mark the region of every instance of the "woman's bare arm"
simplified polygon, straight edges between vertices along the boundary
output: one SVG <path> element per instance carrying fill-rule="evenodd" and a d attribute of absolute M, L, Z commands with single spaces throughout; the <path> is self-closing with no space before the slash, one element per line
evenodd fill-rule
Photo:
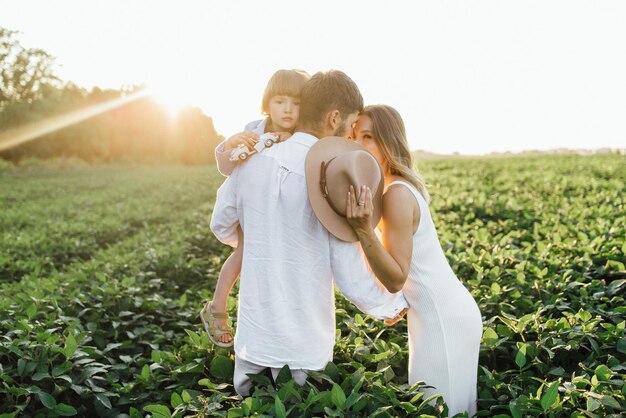
<path fill-rule="evenodd" d="M 371 224 L 371 217 L 373 210 L 371 191 L 366 189 L 359 198 L 366 204 L 359 207 L 353 189 L 348 195 L 348 203 L 347 214 L 348 221 L 353 227 L 360 241 L 371 268 L 382 284 L 391 292 L 397 292 L 401 290 L 408 276 L 410 267 L 413 248 L 413 217 L 415 210 L 419 211 L 419 207 L 412 193 L 404 187 L 391 187 L 383 197 L 383 243 L 379 241 Z"/>

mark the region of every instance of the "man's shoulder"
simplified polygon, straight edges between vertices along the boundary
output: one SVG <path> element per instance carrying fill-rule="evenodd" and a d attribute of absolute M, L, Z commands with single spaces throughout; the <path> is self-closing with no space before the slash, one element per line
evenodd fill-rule
<path fill-rule="evenodd" d="M 318 141 L 318 138 L 317 138 L 312 135 L 302 132 L 300 132 L 296 131 L 289 139 L 286 143 L 293 142 L 304 145 L 310 148 L 314 144 Z"/>
<path fill-rule="evenodd" d="M 299 132 L 295 132 L 289 139 L 279 144 L 282 146 L 283 151 L 293 156 L 297 159 L 301 159 L 299 158 L 307 155 L 311 147 L 319 140 L 311 135 Z"/>

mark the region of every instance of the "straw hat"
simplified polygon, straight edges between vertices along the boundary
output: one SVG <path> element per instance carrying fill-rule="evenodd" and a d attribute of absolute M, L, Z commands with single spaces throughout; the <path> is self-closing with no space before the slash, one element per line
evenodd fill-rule
<path fill-rule="evenodd" d="M 346 203 L 349 186 L 353 185 L 358 200 L 361 186 L 366 185 L 371 189 L 373 204 L 372 227 L 376 227 L 381 217 L 382 199 L 384 184 L 384 172 L 373 155 L 358 143 L 339 137 L 325 137 L 313 145 L 306 156 L 305 165 L 305 171 L 309 201 L 315 214 L 324 227 L 332 234 L 343 241 L 354 242 L 358 241 L 357 235 L 347 221 L 346 214 Z"/>

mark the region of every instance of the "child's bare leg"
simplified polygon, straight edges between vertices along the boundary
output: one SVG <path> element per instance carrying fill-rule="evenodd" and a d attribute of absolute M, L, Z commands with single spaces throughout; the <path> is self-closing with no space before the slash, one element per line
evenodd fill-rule
<path fill-rule="evenodd" d="M 242 251 L 240 246 L 228 257 L 225 263 L 224 263 L 220 272 L 216 287 L 212 302 L 213 311 L 218 312 L 224 312 L 226 308 L 228 296 L 239 275 L 241 267 L 241 255 Z"/>
<path fill-rule="evenodd" d="M 241 271 L 243 247 L 243 233 L 240 227 L 238 228 L 239 244 L 235 250 L 228 258 L 222 267 L 218 279 L 215 291 L 211 305 L 211 312 L 226 312 L 228 296 Z M 220 342 L 228 343 L 232 341 L 233 335 L 225 334 L 219 337 Z M 226 319 L 216 319 L 214 324 L 218 327 L 222 325 L 226 325 Z"/>

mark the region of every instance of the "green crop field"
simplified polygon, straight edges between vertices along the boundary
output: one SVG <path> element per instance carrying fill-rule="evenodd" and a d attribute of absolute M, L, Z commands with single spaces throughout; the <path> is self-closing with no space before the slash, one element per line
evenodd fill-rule
<path fill-rule="evenodd" d="M 85 416 L 89 417 L 250 416 L 447 416 L 447 410 L 441 399 L 425 400 L 417 386 L 407 386 L 407 348 L 406 321 L 389 328 L 359 312 L 337 295 L 337 339 L 334 362 L 299 388 L 284 368 L 275 384 L 264 375 L 257 375 L 254 395 L 243 400 L 232 391 L 233 352 L 211 346 L 196 316 L 204 301 L 211 296 L 220 267 L 231 250 L 215 240 L 208 226 L 216 189 L 222 180 L 213 167 L 121 167 L 53 169 L 3 167 L 0 176 L 0 417 Z M 484 329 L 478 373 L 479 416 L 619 417 L 626 413 L 626 304 L 623 297 L 626 289 L 626 157 L 617 155 L 426 160 L 420 166 L 433 193 L 432 209 L 443 247 L 453 269 L 479 303 Z M 236 288 L 228 304 L 232 315 L 236 312 Z"/>

